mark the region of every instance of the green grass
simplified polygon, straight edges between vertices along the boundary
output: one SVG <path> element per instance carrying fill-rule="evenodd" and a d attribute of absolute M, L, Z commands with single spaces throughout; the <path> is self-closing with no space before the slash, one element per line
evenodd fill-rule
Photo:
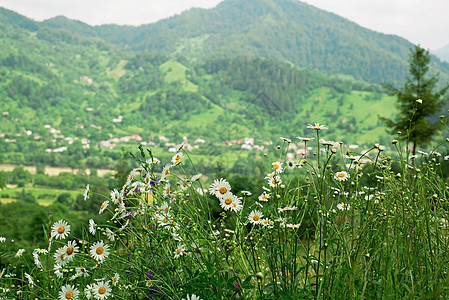
<path fill-rule="evenodd" d="M 58 196 L 62 194 L 67 193 L 71 195 L 72 199 L 74 199 L 79 195 L 84 193 L 84 190 L 72 190 L 56 189 L 45 187 L 15 187 L 17 188 L 5 189 L 0 191 L 0 200 L 5 199 L 9 201 L 12 201 L 7 199 L 16 199 L 21 194 L 23 190 L 27 193 L 31 193 L 35 198 L 37 202 L 41 205 L 49 205 L 56 200 Z"/>
<path fill-rule="evenodd" d="M 186 76 L 186 72 L 188 68 L 178 62 L 170 60 L 159 66 L 159 68 L 164 74 L 164 80 L 169 83 L 176 82 L 180 82 L 183 90 L 189 92 L 198 92 L 198 86 L 189 81 Z"/>

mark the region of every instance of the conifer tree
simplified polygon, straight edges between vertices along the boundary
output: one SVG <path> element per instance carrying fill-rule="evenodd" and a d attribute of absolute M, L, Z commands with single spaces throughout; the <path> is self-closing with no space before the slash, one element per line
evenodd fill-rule
<path fill-rule="evenodd" d="M 410 49 L 409 60 L 409 75 L 402 89 L 398 89 L 390 84 L 382 84 L 390 94 L 397 97 L 397 106 L 399 110 L 399 115 L 393 120 L 382 117 L 379 118 L 386 123 L 389 131 L 394 134 L 400 130 L 404 139 L 413 144 L 412 149 L 414 155 L 417 146 L 424 145 L 430 141 L 433 135 L 441 129 L 441 124 L 435 116 L 441 112 L 445 99 L 446 93 L 449 87 L 449 85 L 437 90 L 438 79 L 436 75 L 428 76 L 430 57 L 429 51 L 422 48 L 417 44 L 414 48 Z"/>

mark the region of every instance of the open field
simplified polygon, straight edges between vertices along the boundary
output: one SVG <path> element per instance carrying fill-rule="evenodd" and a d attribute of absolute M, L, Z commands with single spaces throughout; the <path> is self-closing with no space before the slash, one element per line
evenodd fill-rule
<path fill-rule="evenodd" d="M 84 191 L 82 190 L 68 190 L 56 189 L 41 187 L 16 187 L 14 188 L 6 189 L 0 191 L 0 202 L 3 204 L 12 202 L 17 201 L 18 196 L 24 191 L 26 193 L 31 193 L 35 197 L 37 202 L 41 205 L 47 206 L 57 199 L 58 196 L 67 192 L 74 200 L 78 195 L 82 195 Z"/>
<path fill-rule="evenodd" d="M 45 166 L 45 174 L 49 175 L 50 176 L 57 176 L 61 173 L 67 172 L 70 173 L 79 174 L 83 172 L 84 172 L 88 175 L 90 175 L 90 169 L 83 170 L 79 169 L 72 169 L 69 167 L 59 167 Z M 9 172 L 13 171 L 15 167 L 21 166 L 22 165 L 6 164 L 0 164 L 0 171 L 4 171 Z M 107 169 L 97 169 L 97 174 L 100 178 L 104 176 L 108 173 L 114 174 L 116 172 L 115 170 Z M 23 168 L 32 174 L 36 174 L 36 166 L 22 166 Z"/>

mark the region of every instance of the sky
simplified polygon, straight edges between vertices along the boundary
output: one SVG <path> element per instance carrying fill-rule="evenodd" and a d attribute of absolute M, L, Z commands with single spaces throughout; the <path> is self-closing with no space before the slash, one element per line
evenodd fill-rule
<path fill-rule="evenodd" d="M 449 0 L 302 0 L 302 1 L 351 20 L 362 26 L 382 33 L 393 34 L 403 37 L 415 44 L 419 44 L 426 49 L 435 50 L 449 44 Z M 107 24 L 132 25 L 148 24 L 178 14 L 193 7 L 212 8 L 223 0 L 0 0 L 0 6 L 17 12 L 29 18 L 39 21 L 61 15 L 93 25 Z"/>

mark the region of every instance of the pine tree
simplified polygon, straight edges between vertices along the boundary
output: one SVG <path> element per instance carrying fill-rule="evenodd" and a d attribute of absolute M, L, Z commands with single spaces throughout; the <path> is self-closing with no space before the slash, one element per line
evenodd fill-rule
<path fill-rule="evenodd" d="M 409 60 L 409 75 L 402 89 L 398 89 L 390 84 L 382 84 L 390 94 L 397 97 L 397 106 L 399 110 L 399 114 L 395 120 L 388 119 L 381 117 L 380 118 L 387 126 L 389 131 L 393 134 L 399 131 L 403 133 L 408 133 L 402 135 L 404 139 L 413 144 L 412 150 L 415 155 L 416 147 L 423 145 L 431 141 L 433 135 L 437 133 L 441 128 L 441 123 L 435 117 L 442 109 L 445 100 L 445 95 L 449 85 L 437 90 L 438 79 L 436 75 L 428 76 L 430 57 L 429 51 L 424 49 L 417 45 L 414 49 L 410 49 Z"/>

